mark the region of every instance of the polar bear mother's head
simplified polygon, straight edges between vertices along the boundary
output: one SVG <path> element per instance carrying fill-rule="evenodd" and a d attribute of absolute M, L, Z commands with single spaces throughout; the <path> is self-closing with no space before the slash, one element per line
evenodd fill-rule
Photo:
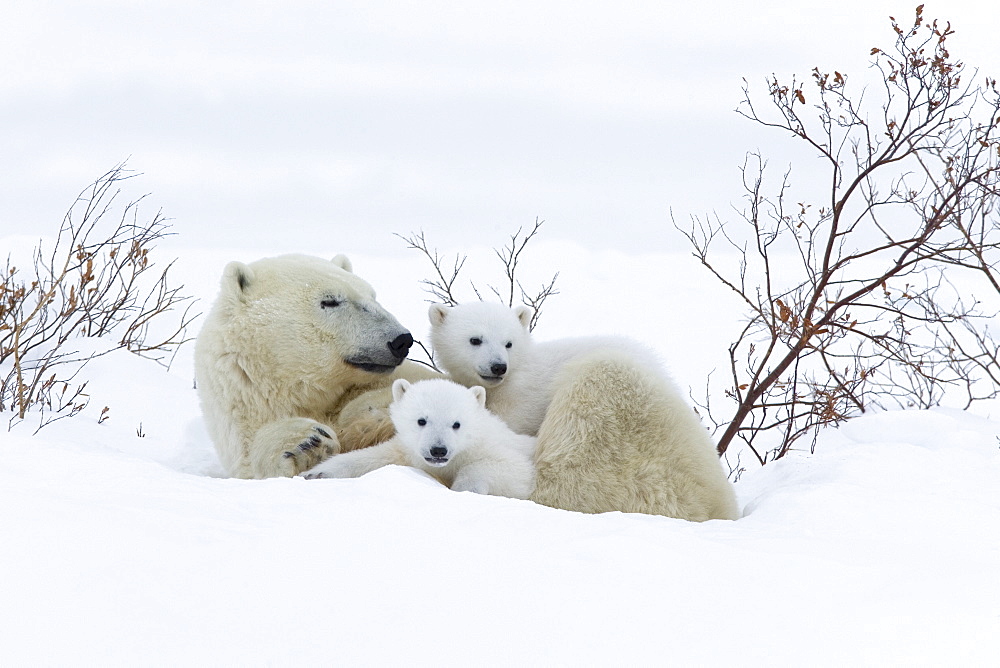
<path fill-rule="evenodd" d="M 411 334 L 377 302 L 373 287 L 353 273 L 350 261 L 340 254 L 331 261 L 305 255 L 284 255 L 264 259 L 248 264 L 232 261 L 224 270 L 219 304 L 226 312 L 229 335 L 241 342 L 234 348 L 249 351 L 263 373 L 270 369 L 280 369 L 283 376 L 300 376 L 305 383 L 319 375 L 341 376 L 352 371 L 366 373 L 389 373 L 405 359 L 413 340 Z"/>

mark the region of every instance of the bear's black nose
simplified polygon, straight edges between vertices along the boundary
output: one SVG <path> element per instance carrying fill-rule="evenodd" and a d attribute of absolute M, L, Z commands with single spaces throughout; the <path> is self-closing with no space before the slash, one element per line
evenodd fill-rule
<path fill-rule="evenodd" d="M 446 447 L 442 446 L 432 446 L 429 451 L 431 456 L 437 458 L 441 458 L 447 455 L 448 451 Z"/>
<path fill-rule="evenodd" d="M 490 368 L 493 375 L 497 377 L 503 376 L 507 370 L 507 364 L 501 363 L 493 363 Z"/>
<path fill-rule="evenodd" d="M 413 343 L 412 335 L 408 332 L 406 332 L 396 337 L 393 341 L 392 341 L 387 344 L 391 352 L 396 359 L 401 360 L 407 356 L 409 350 Z"/>

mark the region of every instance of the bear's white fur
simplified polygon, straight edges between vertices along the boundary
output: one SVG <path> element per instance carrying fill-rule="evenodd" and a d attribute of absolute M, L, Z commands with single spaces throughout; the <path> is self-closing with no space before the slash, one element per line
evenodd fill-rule
<path fill-rule="evenodd" d="M 432 344 L 438 361 L 452 379 L 464 385 L 484 385 L 487 393 L 486 406 L 519 433 L 538 434 L 536 488 L 531 500 L 550 506 L 585 512 L 617 511 L 651 513 L 692 520 L 737 519 L 738 510 L 732 485 L 727 480 L 707 432 L 664 370 L 657 365 L 653 354 L 635 342 L 617 337 L 594 337 L 534 343 L 529 333 L 530 311 L 525 307 L 513 308 L 481 302 L 449 307 L 434 304 L 429 311 Z"/>
<path fill-rule="evenodd" d="M 232 261 L 224 270 L 220 293 L 198 336 L 195 351 L 195 375 L 204 417 L 222 464 L 229 475 L 248 479 L 296 475 L 335 453 L 371 445 L 389 438 L 393 432 L 387 409 L 391 399 L 389 387 L 397 376 L 416 380 L 432 375 L 404 359 L 413 337 L 376 300 L 372 286 L 354 274 L 347 258 L 339 255 L 331 261 L 303 255 L 286 255 L 244 264 Z"/>
<path fill-rule="evenodd" d="M 308 478 L 345 478 L 358 477 L 386 465 L 403 465 L 421 469 L 453 490 L 527 499 L 533 491 L 535 474 L 532 461 L 536 438 L 513 433 L 503 422 L 485 408 L 485 390 L 479 386 L 467 388 L 447 380 L 427 380 L 410 385 L 405 379 L 398 379 L 392 386 L 394 400 L 389 409 L 396 433 L 393 438 L 379 445 L 334 456 L 305 473 Z"/>
<path fill-rule="evenodd" d="M 602 350 L 619 350 L 631 352 L 637 359 L 652 357 L 637 343 L 618 337 L 581 337 L 534 343 L 529 332 L 531 312 L 525 305 L 511 309 L 496 303 L 472 302 L 450 308 L 435 304 L 430 307 L 431 341 L 435 357 L 451 379 L 466 386 L 481 385 L 487 389 L 487 408 L 500 417 L 516 432 L 531 435 L 538 433 L 553 395 L 555 378 L 558 372 L 569 360 L 589 351 Z"/>

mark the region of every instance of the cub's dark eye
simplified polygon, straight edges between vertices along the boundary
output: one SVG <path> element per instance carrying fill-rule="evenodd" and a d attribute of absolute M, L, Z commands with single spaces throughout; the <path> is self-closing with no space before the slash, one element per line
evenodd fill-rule
<path fill-rule="evenodd" d="M 470 344 L 474 346 L 478 346 L 482 344 L 483 343 L 482 339 L 477 337 L 474 337 L 470 339 Z"/>
<path fill-rule="evenodd" d="M 341 302 L 337 299 L 328 297 L 321 301 L 321 308 L 334 308 L 340 305 Z"/>
<path fill-rule="evenodd" d="M 454 430 L 458 430 L 461 426 L 460 422 L 458 422 L 456 421 L 452 426 L 452 427 Z"/>
<path fill-rule="evenodd" d="M 421 418 L 417 420 L 417 424 L 420 426 L 425 426 L 427 423 L 426 419 L 422 418 Z"/>
<path fill-rule="evenodd" d="M 512 347 L 512 342 L 507 342 L 505 346 L 507 349 L 511 349 Z"/>

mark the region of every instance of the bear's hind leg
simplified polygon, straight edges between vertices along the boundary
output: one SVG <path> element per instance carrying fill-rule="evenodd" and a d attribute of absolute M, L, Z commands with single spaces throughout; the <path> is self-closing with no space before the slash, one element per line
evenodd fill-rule
<path fill-rule="evenodd" d="M 396 433 L 389 414 L 388 407 L 393 400 L 390 387 L 366 392 L 349 402 L 341 411 L 335 425 L 336 434 L 343 453 L 369 447 L 389 440 Z"/>

